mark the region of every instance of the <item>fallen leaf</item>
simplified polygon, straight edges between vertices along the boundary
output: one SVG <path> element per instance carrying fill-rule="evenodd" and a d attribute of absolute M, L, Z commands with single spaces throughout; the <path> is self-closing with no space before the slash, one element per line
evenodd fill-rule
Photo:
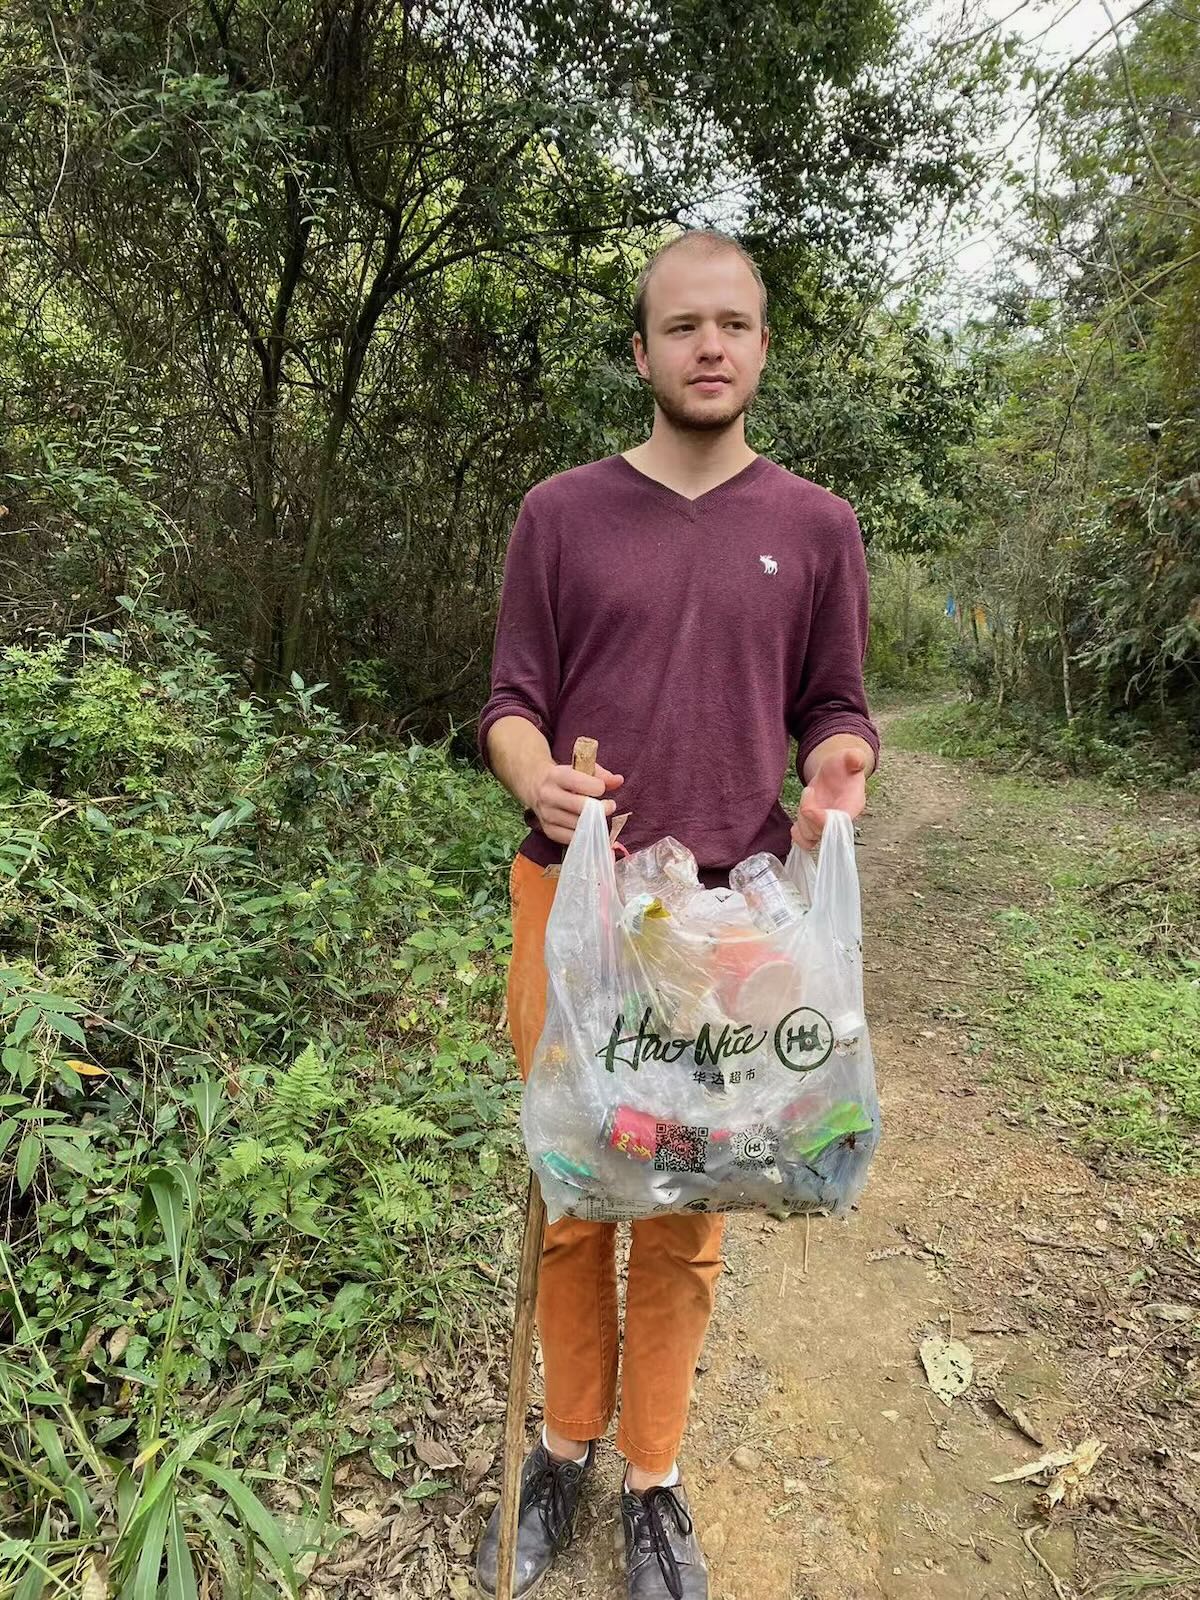
<path fill-rule="evenodd" d="M 107 1582 L 106 1569 L 102 1559 L 93 1555 L 89 1560 L 80 1593 L 80 1600 L 108 1600 L 109 1590 Z"/>
<path fill-rule="evenodd" d="M 1014 1407 L 1008 1414 L 1015 1425 L 1034 1443 L 1044 1448 L 1046 1444 L 1046 1439 L 1043 1431 L 1033 1424 L 1024 1411 L 1018 1407 Z"/>
<path fill-rule="evenodd" d="M 87 1077 L 107 1076 L 106 1069 L 95 1064 L 76 1059 L 68 1059 L 66 1065 L 78 1074 Z"/>
<path fill-rule="evenodd" d="M 115 1331 L 107 1346 L 107 1350 L 110 1360 L 116 1361 L 123 1355 L 130 1342 L 133 1330 L 130 1326 L 124 1325 Z"/>
<path fill-rule="evenodd" d="M 1071 1462 L 1055 1475 L 1038 1502 L 1047 1510 L 1064 1501 L 1069 1506 L 1075 1505 L 1080 1497 L 1082 1479 L 1092 1471 L 1107 1446 L 1098 1440 L 1092 1439 L 1081 1442 Z"/>
<path fill-rule="evenodd" d="M 351 1409 L 359 1409 L 368 1405 L 393 1382 L 393 1375 L 388 1372 L 348 1389 L 345 1396 L 345 1402 Z"/>
<path fill-rule="evenodd" d="M 1163 1321 L 1170 1323 L 1182 1323 L 1200 1319 L 1200 1306 L 1191 1306 L 1179 1303 L 1155 1303 L 1145 1306 L 1145 1311 Z"/>
<path fill-rule="evenodd" d="M 383 1519 L 377 1511 L 367 1508 L 349 1506 L 339 1508 L 339 1517 L 361 1540 L 366 1541 L 383 1527 Z"/>
<path fill-rule="evenodd" d="M 461 1464 L 459 1457 L 445 1445 L 428 1436 L 419 1436 L 413 1448 L 420 1460 L 435 1471 L 456 1467 Z"/>
<path fill-rule="evenodd" d="M 464 1486 L 470 1493 L 486 1475 L 492 1464 L 495 1453 L 493 1449 L 479 1448 L 469 1452 L 464 1463 Z"/>
<path fill-rule="evenodd" d="M 1074 1451 L 1065 1449 L 1050 1452 L 1033 1461 L 1011 1471 L 991 1478 L 991 1482 L 998 1483 L 1021 1481 L 1054 1471 L 1070 1464 L 1074 1458 Z"/>
<path fill-rule="evenodd" d="M 1046 1448 L 1046 1438 L 1043 1430 L 1034 1424 L 1020 1406 L 1010 1405 L 1008 1401 L 998 1389 L 988 1386 L 986 1392 L 999 1411 L 1022 1433 L 1042 1449 Z"/>
<path fill-rule="evenodd" d="M 1096 1439 L 1085 1439 L 1075 1448 L 1049 1452 L 1038 1459 L 1008 1473 L 996 1476 L 990 1481 L 1000 1483 L 1049 1477 L 1044 1493 L 1038 1497 L 1038 1503 L 1046 1512 L 1062 1501 L 1073 1506 L 1080 1497 L 1082 1479 L 1092 1471 L 1107 1446 Z"/>
<path fill-rule="evenodd" d="M 930 1387 L 937 1396 L 947 1405 L 970 1386 L 973 1375 L 973 1357 L 968 1347 L 960 1341 L 946 1339 L 938 1334 L 923 1341 L 919 1351 Z"/>

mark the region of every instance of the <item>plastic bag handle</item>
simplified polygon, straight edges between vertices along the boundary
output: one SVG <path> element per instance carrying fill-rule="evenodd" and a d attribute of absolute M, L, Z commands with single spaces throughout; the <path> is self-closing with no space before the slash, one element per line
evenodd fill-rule
<path fill-rule="evenodd" d="M 825 913 L 836 937 L 851 945 L 861 943 L 862 933 L 860 889 L 855 855 L 853 821 L 847 812 L 832 809 L 827 812 L 817 864 L 814 901 Z"/>
<path fill-rule="evenodd" d="M 818 853 L 792 845 L 786 866 L 789 875 L 807 896 L 810 908 L 825 916 L 835 936 L 851 946 L 860 942 L 862 935 L 860 890 L 855 856 L 853 823 L 848 813 L 832 809 L 827 812 Z"/>

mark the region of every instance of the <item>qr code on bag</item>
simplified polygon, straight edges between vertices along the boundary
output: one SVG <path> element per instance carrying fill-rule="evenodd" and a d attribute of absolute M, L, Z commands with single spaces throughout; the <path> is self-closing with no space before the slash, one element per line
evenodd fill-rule
<path fill-rule="evenodd" d="M 656 1123 L 654 1170 L 701 1173 L 705 1170 L 708 1138 L 708 1128 L 687 1126 L 671 1123 Z"/>

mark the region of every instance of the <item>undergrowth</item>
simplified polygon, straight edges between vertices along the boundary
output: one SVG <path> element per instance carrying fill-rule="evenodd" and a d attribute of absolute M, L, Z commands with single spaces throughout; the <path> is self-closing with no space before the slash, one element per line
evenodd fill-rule
<path fill-rule="evenodd" d="M 1001 773 L 1019 771 L 1042 778 L 1095 777 L 1117 786 L 1152 787 L 1175 785 L 1200 792 L 1200 742 L 1182 726 L 1152 728 L 1130 719 L 1101 718 L 1081 713 L 1070 722 L 1025 705 L 997 706 L 990 701 L 957 701 L 918 710 L 891 723 L 887 743 L 896 748 L 969 761 L 983 771 Z"/>
<path fill-rule="evenodd" d="M 187 618 L 125 597 L 123 625 L 0 653 L 0 1194 L 5 1210 L 0 1302 L 5 1352 L 0 1361 L 0 1595 L 26 1600 L 106 1582 L 118 1594 L 247 1597 L 295 1588 L 321 1545 L 332 1471 L 355 1453 L 416 1498 L 442 1486 L 413 1455 L 381 1396 L 366 1432 L 341 1425 L 340 1398 L 371 1359 L 404 1346 L 455 1345 L 470 1328 L 471 1264 L 492 1255 L 505 1198 L 492 1181 L 515 1136 L 509 1061 L 497 1028 L 508 937 L 505 870 L 520 827 L 503 793 L 439 749 L 376 750 L 355 741 L 299 678 L 276 706 L 248 697 Z M 283 1476 L 308 1489 L 310 1513 L 281 1522 L 268 1510 L 270 1481 Z"/>
<path fill-rule="evenodd" d="M 933 848 L 936 881 L 967 895 L 976 887 L 994 898 L 997 887 L 1009 904 L 995 915 L 1003 927 L 1000 971 L 990 974 L 976 1013 L 998 1047 L 999 1069 L 1013 1087 L 1025 1081 L 1030 1114 L 1045 1106 L 1073 1130 L 1083 1153 L 1099 1164 L 1120 1160 L 1143 1161 L 1175 1175 L 1200 1171 L 1200 828 L 1146 823 L 1131 806 L 1104 805 L 1104 790 L 1080 782 L 1061 786 L 980 779 L 974 784 L 967 836 Z"/>

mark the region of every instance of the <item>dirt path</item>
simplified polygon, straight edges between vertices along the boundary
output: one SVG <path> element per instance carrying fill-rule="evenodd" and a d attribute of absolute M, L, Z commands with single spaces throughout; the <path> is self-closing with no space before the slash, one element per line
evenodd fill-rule
<path fill-rule="evenodd" d="M 868 1011 L 880 1082 L 885 1132 L 860 1209 L 846 1222 L 729 1218 L 726 1271 L 697 1383 L 682 1463 L 710 1562 L 713 1600 L 1118 1600 L 1100 1574 L 1154 1564 L 1131 1527 L 1179 1537 L 1193 1555 L 1158 1544 L 1167 1570 L 1193 1573 L 1159 1595 L 1200 1600 L 1200 1198 L 1196 1186 L 1090 1167 L 1071 1153 L 1069 1129 L 1043 1104 L 1027 1122 L 1011 1064 L 991 1062 L 986 1029 L 971 1026 L 981 995 L 996 988 L 1002 909 L 1052 893 L 1044 881 L 995 882 L 990 788 L 949 762 L 891 751 L 861 831 Z M 395 1414 L 397 1428 L 438 1434 L 459 1486 L 423 1501 L 375 1476 L 368 1461 L 343 1462 L 334 1480 L 347 1541 L 313 1583 L 330 1600 L 463 1600 L 473 1592 L 470 1554 L 495 1497 L 511 1315 L 482 1262 L 480 1324 L 465 1330 L 457 1361 L 408 1362 L 425 1388 L 422 1417 Z M 607 1442 L 581 1514 L 580 1535 L 541 1591 L 545 1600 L 620 1600 L 619 1460 Z M 1036 1484 L 991 1482 L 999 1474 L 1090 1437 L 1107 1447 L 1077 1506 L 1038 1516 Z M 965 1341 L 974 1356 L 974 1384 L 947 1407 L 929 1389 L 918 1350 L 935 1333 Z M 1113 824 L 1104 801 L 1047 807 L 1039 827 L 1101 849 Z M 361 1391 L 361 1407 L 395 1376 L 386 1350 Z M 534 1373 L 531 1418 L 540 1401 Z"/>
<path fill-rule="evenodd" d="M 1048 1445 L 1075 1444 L 1092 1430 L 1129 1455 L 1138 1445 L 1100 1433 L 1124 1399 L 1132 1349 L 1116 1315 L 1127 1269 L 1150 1249 L 1145 1196 L 1103 1180 L 1064 1150 L 1052 1128 L 1031 1132 L 1013 1126 L 998 1092 L 986 1086 L 959 1017 L 987 955 L 987 920 L 927 905 L 921 891 L 924 846 L 935 832 L 968 823 L 967 783 L 951 763 L 896 753 L 888 757 L 886 798 L 861 823 L 868 1009 L 880 1080 L 885 1133 L 860 1210 L 845 1224 L 819 1220 L 807 1228 L 747 1216 L 730 1219 L 726 1271 L 696 1390 L 683 1464 L 710 1562 L 714 1600 L 995 1600 L 1056 1593 L 1052 1579 L 1021 1539 L 1033 1525 L 1041 1555 L 1072 1596 L 1081 1559 L 1070 1517 L 1047 1531 L 1033 1516 L 1034 1487 L 989 1481 L 1043 1453 L 1002 1412 L 1017 1409 Z M 549 1600 L 600 1600 L 624 1594 L 618 1561 L 617 1458 L 607 1446 L 578 1540 L 543 1592 Z M 922 1338 L 937 1333 L 966 1340 L 974 1355 L 977 1384 L 948 1407 L 930 1392 L 917 1353 Z M 1177 1454 L 1193 1437 L 1166 1442 Z"/>

